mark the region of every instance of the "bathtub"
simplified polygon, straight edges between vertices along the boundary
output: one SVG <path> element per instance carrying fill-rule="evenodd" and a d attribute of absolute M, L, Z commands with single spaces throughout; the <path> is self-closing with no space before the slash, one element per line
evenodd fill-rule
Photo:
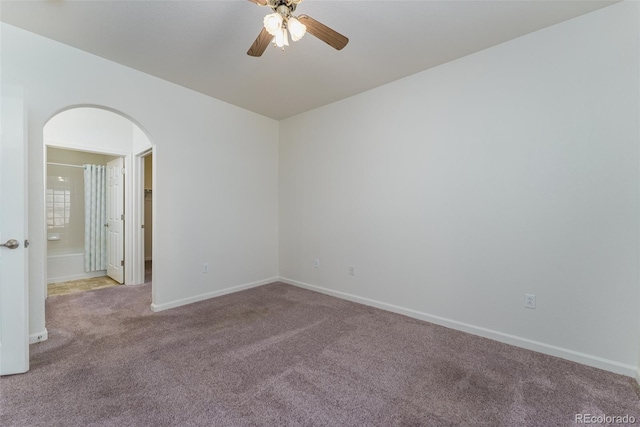
<path fill-rule="evenodd" d="M 106 270 L 96 271 L 88 273 L 84 272 L 84 253 L 71 253 L 67 254 L 52 254 L 47 256 L 47 283 L 55 283 L 104 276 L 106 275 Z"/>

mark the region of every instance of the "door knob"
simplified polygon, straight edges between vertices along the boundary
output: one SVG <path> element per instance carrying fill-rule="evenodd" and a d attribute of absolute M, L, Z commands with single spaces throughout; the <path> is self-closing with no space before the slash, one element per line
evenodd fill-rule
<path fill-rule="evenodd" d="M 5 247 L 9 249 L 15 249 L 19 247 L 19 243 L 18 240 L 14 239 L 11 239 L 6 242 L 7 243 L 0 244 L 0 246 Z"/>

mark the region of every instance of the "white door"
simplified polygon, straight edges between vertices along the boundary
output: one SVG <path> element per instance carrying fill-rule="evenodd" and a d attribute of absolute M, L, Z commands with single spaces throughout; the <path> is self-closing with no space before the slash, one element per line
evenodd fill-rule
<path fill-rule="evenodd" d="M 28 306 L 27 251 L 25 247 L 26 234 L 26 175 L 27 171 L 26 154 L 26 127 L 24 102 L 21 91 L 16 88 L 3 87 L 0 106 L 0 244 L 4 244 L 0 248 L 0 375 L 6 375 L 26 372 L 29 368 L 28 327 Z"/>
<path fill-rule="evenodd" d="M 106 199 L 107 217 L 107 275 L 120 283 L 123 283 L 124 271 L 124 190 L 123 182 L 124 182 L 123 170 L 124 164 L 124 158 L 119 158 L 112 161 L 107 164 L 107 195 Z"/>

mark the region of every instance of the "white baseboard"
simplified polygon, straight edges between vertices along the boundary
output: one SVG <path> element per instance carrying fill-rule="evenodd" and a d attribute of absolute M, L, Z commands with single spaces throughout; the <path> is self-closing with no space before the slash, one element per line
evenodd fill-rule
<path fill-rule="evenodd" d="M 73 275 L 47 278 L 47 284 L 64 282 L 92 278 L 106 276 L 107 274 L 106 270 L 97 271 L 88 273 L 86 273 Z"/>
<path fill-rule="evenodd" d="M 30 333 L 29 340 L 29 344 L 34 344 L 39 342 L 46 341 L 48 338 L 48 332 L 46 328 L 44 330 L 37 333 L 31 334 Z"/>
<path fill-rule="evenodd" d="M 635 377 L 640 384 L 640 367 L 629 365 L 587 354 L 524 338 L 434 315 L 362 297 L 309 284 L 286 278 L 281 277 L 277 280 L 285 283 L 325 294 L 385 310 L 443 326 L 475 335 L 556 357 L 631 377 Z"/>
<path fill-rule="evenodd" d="M 278 281 L 278 276 L 250 283 L 231 287 L 194 296 L 161 304 L 151 304 L 151 309 L 153 312 L 157 312 L 185 305 L 224 295 L 252 288 L 264 285 Z"/>

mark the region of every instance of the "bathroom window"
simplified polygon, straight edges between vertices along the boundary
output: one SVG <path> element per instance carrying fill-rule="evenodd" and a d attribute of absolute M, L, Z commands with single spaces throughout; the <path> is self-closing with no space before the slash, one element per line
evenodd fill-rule
<path fill-rule="evenodd" d="M 49 183 L 47 190 L 47 194 L 46 198 L 47 202 L 47 224 L 49 228 L 64 228 L 69 222 L 71 211 L 71 194 L 69 186 L 69 179 L 64 177 L 49 176 L 48 179 Z"/>
<path fill-rule="evenodd" d="M 59 254 L 82 253 L 84 249 L 84 174 L 83 168 L 69 165 L 49 164 L 47 165 L 46 214 L 49 254 Z"/>

